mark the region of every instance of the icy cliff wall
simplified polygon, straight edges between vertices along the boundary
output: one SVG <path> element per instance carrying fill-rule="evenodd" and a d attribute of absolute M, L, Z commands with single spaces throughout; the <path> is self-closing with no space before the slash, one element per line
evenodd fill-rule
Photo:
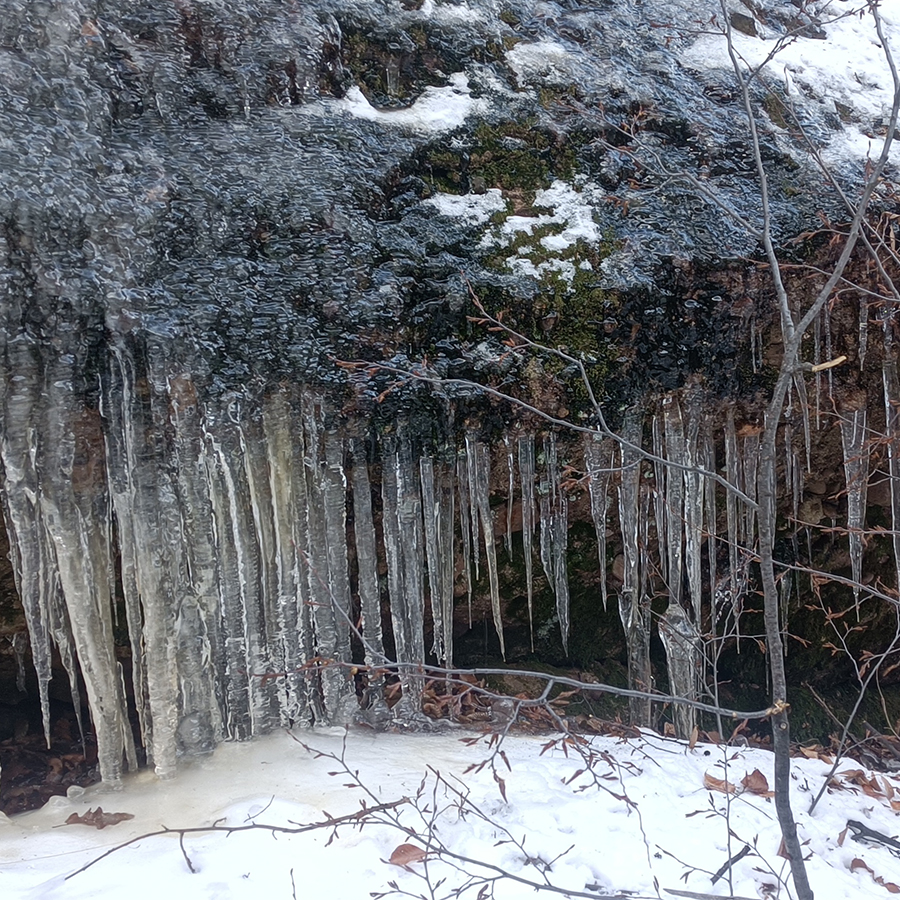
<path fill-rule="evenodd" d="M 133 701 L 142 741 L 161 775 L 172 773 L 177 756 L 289 723 L 344 720 L 359 706 L 344 668 L 318 669 L 316 659 L 351 662 L 351 624 L 359 623 L 370 662 L 382 651 L 382 600 L 387 600 L 397 661 L 452 660 L 454 598 L 485 572 L 494 620 L 503 643 L 496 556 L 505 524 L 495 522 L 490 499 L 501 479 L 521 504 L 531 598 L 531 544 L 555 596 L 563 641 L 568 634 L 567 497 L 554 431 L 534 435 L 538 421 L 456 385 L 434 390 L 382 371 L 347 370 L 336 363 L 360 358 L 406 369 L 427 360 L 436 375 L 484 381 L 562 417 L 584 413 L 583 399 L 561 372 L 507 356 L 501 337 L 470 324 L 470 290 L 522 332 L 565 346 L 586 361 L 616 419 L 662 458 L 723 465 L 735 480 L 751 462 L 753 434 L 723 420 L 705 429 L 685 387 L 698 383 L 717 396 L 750 395 L 765 382 L 762 334 L 769 316 L 757 276 L 719 261 L 754 252 L 755 239 L 740 223 L 758 216 L 758 192 L 730 77 L 700 44 L 692 10 L 564 3 L 230 3 L 97 2 L 28 4 L 5 1 L 0 20 L 3 305 L 0 309 L 0 494 L 44 705 L 55 645 L 75 691 L 83 674 L 105 779 L 113 781 L 137 758 L 127 708 Z M 691 684 L 699 605 L 702 526 L 717 519 L 715 494 L 660 469 L 653 494 L 635 458 L 589 439 L 585 453 L 604 570 L 607 515 L 617 509 L 625 563 L 619 600 L 637 683 L 648 683 L 649 576 L 641 558 L 652 520 L 671 598 L 667 644 Z M 764 140 L 779 238 L 799 234 L 834 204 L 804 165 L 774 106 Z M 810 86 L 803 110 L 809 133 L 825 147 L 846 133 L 832 106 Z M 807 14 L 774 15 L 775 5 L 745 38 L 761 42 L 799 28 L 813 42 L 821 29 Z M 126 629 L 134 698 L 128 700 L 114 632 Z M 867 128 L 877 116 L 851 92 L 841 101 Z M 729 217 L 690 186 L 699 177 L 735 212 Z M 748 540 L 753 526 L 728 507 L 731 540 Z M 646 388 L 668 400 L 649 417 L 640 406 Z M 402 675 L 410 705 L 421 682 L 410 669 Z M 609 462 L 631 474 L 610 481 Z"/>

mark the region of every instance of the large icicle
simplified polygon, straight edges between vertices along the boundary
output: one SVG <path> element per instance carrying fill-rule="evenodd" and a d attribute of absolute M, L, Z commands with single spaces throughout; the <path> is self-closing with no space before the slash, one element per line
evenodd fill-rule
<path fill-rule="evenodd" d="M 660 635 L 666 650 L 670 693 L 695 701 L 698 694 L 699 653 L 699 632 L 681 603 L 684 573 L 683 560 L 685 509 L 685 483 L 684 470 L 670 467 L 667 472 L 665 505 L 668 546 L 669 600 L 668 605 L 659 622 Z M 669 395 L 662 400 L 663 426 L 667 459 L 681 466 L 692 464 L 686 446 L 683 418 L 677 396 Z M 683 738 L 689 737 L 696 723 L 696 710 L 680 703 L 673 710 L 677 735 Z"/>
<path fill-rule="evenodd" d="M 628 656 L 628 682 L 630 688 L 649 692 L 652 686 L 650 659 L 650 633 L 651 625 L 649 597 L 641 592 L 641 548 L 639 542 L 640 508 L 640 470 L 643 416 L 640 407 L 632 407 L 626 413 L 621 435 L 628 445 L 621 445 L 621 472 L 618 496 L 624 559 L 623 582 L 619 595 L 619 610 L 624 629 Z M 651 702 L 645 698 L 630 698 L 629 703 L 631 724 L 646 726 L 651 722 Z"/>
<path fill-rule="evenodd" d="M 869 455 L 866 446 L 866 414 L 865 398 L 861 398 L 863 403 L 857 408 L 844 411 L 840 417 L 848 506 L 847 525 L 850 550 L 852 576 L 854 583 L 853 590 L 857 614 L 859 616 L 860 587 L 862 580 L 862 569 L 864 542 L 863 535 L 865 521 Z"/>
<path fill-rule="evenodd" d="M 699 626 L 702 621 L 702 553 L 704 506 L 704 479 L 699 470 L 705 461 L 700 441 L 700 432 L 703 406 L 701 393 L 693 389 L 687 399 L 685 437 L 685 462 L 688 467 L 683 473 L 684 484 L 685 536 L 685 565 L 690 605 L 693 613 L 692 621 Z"/>
<path fill-rule="evenodd" d="M 478 581 L 480 577 L 480 555 L 478 498 L 477 489 L 477 459 L 478 455 L 477 446 L 477 441 L 473 433 L 467 432 L 465 439 L 465 464 L 468 484 L 469 510 L 472 532 L 472 559 L 474 566 L 474 580 Z"/>
<path fill-rule="evenodd" d="M 468 626 L 472 628 L 472 609 L 473 579 L 471 562 L 473 537 L 473 527 L 477 528 L 477 518 L 473 524 L 470 514 L 470 493 L 468 472 L 465 453 L 460 453 L 457 458 L 457 491 L 459 499 L 460 530 L 462 541 L 463 575 L 467 598 Z M 477 544 L 477 529 L 474 533 Z"/>
<path fill-rule="evenodd" d="M 567 565 L 568 503 L 560 485 L 556 438 L 551 432 L 544 439 L 544 476 L 541 480 L 540 510 L 541 514 L 540 531 L 542 564 L 550 586 L 554 592 L 563 648 L 568 654 L 568 639 L 570 627 L 569 592 Z"/>
<path fill-rule="evenodd" d="M 354 440 L 352 448 L 352 472 L 354 526 L 358 579 L 358 588 L 366 664 L 372 666 L 382 665 L 384 661 L 380 595 L 378 576 L 378 558 L 375 528 L 373 519 L 371 489 L 363 440 Z"/>
<path fill-rule="evenodd" d="M 720 591 L 722 597 L 730 606 L 739 647 L 740 629 L 740 616 L 743 605 L 745 585 L 746 560 L 745 535 L 743 528 L 744 519 L 739 506 L 738 500 L 733 491 L 725 490 L 729 570 Z M 729 407 L 726 414 L 724 448 L 725 446 L 726 476 L 728 483 L 738 490 L 743 490 L 743 485 L 734 411 L 733 407 Z"/>
<path fill-rule="evenodd" d="M 346 482 L 343 470 L 343 454 L 342 441 L 333 431 L 326 430 L 321 403 L 311 397 L 304 404 L 304 427 L 305 459 L 308 501 L 308 573 L 317 654 L 336 663 L 349 663 L 349 630 L 347 620 L 350 608 L 346 539 Z M 354 700 L 348 673 L 335 665 L 326 665 L 321 673 L 325 716 L 331 721 L 343 722 L 347 719 Z"/>
<path fill-rule="evenodd" d="M 485 545 L 485 554 L 488 571 L 493 620 L 500 644 L 501 654 L 505 660 L 505 644 L 499 594 L 499 577 L 497 565 L 493 515 L 490 510 L 489 493 L 490 469 L 490 458 L 488 448 L 467 435 L 467 458 L 473 460 L 474 465 L 470 466 L 469 472 L 474 475 L 474 480 L 470 480 L 470 496 L 474 496 L 475 503 Z"/>
<path fill-rule="evenodd" d="M 358 579 L 357 581 L 362 634 L 366 664 L 377 669 L 385 664 L 386 658 L 384 652 L 379 584 L 377 543 L 372 508 L 372 495 L 364 440 L 356 439 L 351 443 L 352 457 L 351 475 L 353 498 L 353 517 Z M 361 700 L 362 710 L 356 715 L 375 729 L 381 729 L 391 720 L 391 713 L 384 696 L 384 676 L 370 675 Z"/>
<path fill-rule="evenodd" d="M 46 367 L 44 385 L 42 433 L 46 441 L 42 454 L 45 466 L 42 479 L 41 508 L 56 554 L 60 582 L 91 710 L 98 747 L 98 758 L 102 780 L 113 785 L 120 783 L 124 756 L 132 767 L 136 762 L 136 752 L 126 712 L 122 671 L 116 660 L 113 636 L 109 499 L 105 473 L 96 460 L 103 457 L 104 440 L 98 413 L 83 407 L 73 388 L 81 373 L 75 358 L 64 353 Z"/>
<path fill-rule="evenodd" d="M 523 548 L 525 565 L 528 617 L 531 649 L 534 650 L 533 605 L 533 559 L 534 505 L 535 457 L 534 434 L 524 434 L 518 438 L 518 451 L 521 488 Z"/>
<path fill-rule="evenodd" d="M 511 560 L 513 551 L 512 538 L 513 505 L 514 499 L 515 477 L 515 470 L 514 451 L 511 436 L 506 432 L 503 439 L 506 452 L 508 476 L 507 498 L 506 509 L 506 521 L 505 544 L 507 555 Z"/>
<path fill-rule="evenodd" d="M 454 497 L 452 475 L 448 467 L 441 463 L 435 464 L 431 457 L 421 457 L 420 470 L 429 591 L 434 634 L 433 653 L 447 667 L 452 667 L 453 631 L 453 545 Z"/>
<path fill-rule="evenodd" d="M 73 703 L 80 722 L 80 702 L 72 636 L 59 578 L 56 555 L 41 507 L 40 473 L 37 468 L 37 450 L 40 446 L 42 389 L 33 349 L 29 340 L 21 336 L 8 344 L 6 366 L 0 369 L 0 409 L 4 426 L 0 431 L 0 486 L 13 571 L 31 639 L 32 660 L 37 677 L 45 738 L 50 746 L 50 712 L 48 686 L 51 679 L 51 639 L 57 644 L 70 681 Z"/>
<path fill-rule="evenodd" d="M 424 554 L 422 530 L 421 502 L 418 489 L 418 479 L 408 442 L 401 437 L 395 446 L 386 450 L 382 467 L 382 484 L 384 536 L 391 614 L 397 663 L 403 664 L 400 674 L 403 695 L 394 712 L 409 721 L 421 716 L 421 698 L 424 687 L 424 675 L 415 668 L 423 664 L 425 657 L 424 634 Z"/>
<path fill-rule="evenodd" d="M 592 435 L 586 435 L 584 442 L 585 463 L 587 471 L 593 521 L 597 538 L 601 596 L 605 611 L 608 599 L 607 578 L 607 520 L 609 504 L 609 486 L 613 460 L 613 444 L 608 438 L 602 440 Z"/>
<path fill-rule="evenodd" d="M 289 397 L 281 390 L 266 399 L 263 414 L 263 424 L 266 440 L 272 509 L 277 601 L 277 626 L 276 650 L 272 663 L 276 666 L 283 659 L 284 679 L 278 679 L 284 725 L 312 722 L 308 681 L 304 676 L 303 665 L 314 656 L 308 585 L 302 574 L 306 572 L 306 567 L 297 550 L 307 546 L 306 532 L 305 475 L 302 453 L 295 454 L 294 427 L 294 411 Z"/>

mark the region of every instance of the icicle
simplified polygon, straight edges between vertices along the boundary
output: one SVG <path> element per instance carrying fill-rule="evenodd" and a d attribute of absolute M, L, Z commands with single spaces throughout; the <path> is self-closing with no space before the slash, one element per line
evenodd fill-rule
<path fill-rule="evenodd" d="M 850 551 L 852 575 L 854 583 L 853 590 L 857 616 L 859 618 L 860 589 L 864 546 L 863 531 L 865 527 L 865 521 L 869 455 L 866 446 L 866 414 L 865 397 L 859 408 L 844 412 L 840 420 L 844 460 L 848 507 L 847 524 Z"/>
<path fill-rule="evenodd" d="M 294 723 L 311 724 L 313 713 L 310 703 L 309 683 L 302 667 L 315 655 L 311 622 L 311 608 L 308 583 L 302 575 L 308 570 L 297 549 L 307 547 L 307 505 L 302 446 L 296 447 L 293 408 L 285 391 L 277 391 L 264 400 L 263 425 L 266 445 L 269 486 L 272 508 L 276 597 L 274 601 L 277 627 L 272 666 L 283 660 L 284 677 L 279 680 L 281 715 L 284 726 Z M 364 579 L 364 564 L 360 563 L 360 580 Z M 211 647 L 215 647 L 216 641 L 210 640 Z"/>
<path fill-rule="evenodd" d="M 743 517 L 739 512 L 738 500 L 732 490 L 726 490 L 726 513 L 729 566 L 727 584 L 723 589 L 724 596 L 730 599 L 735 625 L 735 632 L 739 647 L 740 630 L 739 625 L 743 599 L 743 578 L 745 549 L 744 544 Z M 728 483 L 738 490 L 743 489 L 733 406 L 726 412 L 725 437 L 726 476 Z"/>
<path fill-rule="evenodd" d="M 270 693 L 260 689 L 266 663 L 259 641 L 258 551 L 247 505 L 249 488 L 246 483 L 239 429 L 239 400 L 226 397 L 219 408 L 207 410 L 209 476 L 219 573 L 219 599 L 225 636 L 225 683 L 226 731 L 231 738 L 248 739 L 259 729 L 271 728 L 273 711 L 269 706 Z M 154 688 L 150 683 L 151 711 L 153 707 Z M 153 722 L 155 731 L 157 714 L 153 711 Z M 149 667 L 151 651 L 148 645 L 147 654 Z"/>
<path fill-rule="evenodd" d="M 467 596 L 468 626 L 472 628 L 472 601 L 473 585 L 471 561 L 473 524 L 470 519 L 470 494 L 468 474 L 465 455 L 461 453 L 457 459 L 457 489 L 459 497 L 460 532 L 462 539 L 463 563 L 463 575 Z M 474 523 L 477 527 L 477 518 Z"/>
<path fill-rule="evenodd" d="M 743 479 L 743 490 L 751 500 L 756 501 L 757 470 L 759 458 L 760 432 L 757 431 L 744 436 L 741 442 L 741 468 Z M 749 548 L 754 542 L 756 516 L 755 511 L 749 504 L 742 503 L 743 517 L 744 522 L 743 526 L 742 543 Z"/>
<path fill-rule="evenodd" d="M 433 459 L 423 456 L 420 460 L 420 473 L 422 488 L 422 503 L 429 589 L 434 634 L 433 653 L 447 667 L 452 666 L 452 605 L 453 597 L 452 570 L 453 548 L 452 540 L 453 504 L 452 482 L 448 481 L 448 474 L 441 465 L 436 475 Z"/>
<path fill-rule="evenodd" d="M 42 432 L 45 439 L 41 507 L 56 553 L 60 581 L 68 613 L 75 647 L 84 678 L 98 745 L 98 759 L 102 779 L 113 786 L 120 782 L 124 755 L 132 765 L 137 758 L 127 715 L 118 664 L 115 659 L 112 625 L 112 587 L 109 581 L 110 563 L 109 500 L 102 466 L 91 465 L 95 453 L 102 453 L 103 441 L 99 417 L 83 410 L 73 388 L 79 374 L 73 369 L 74 359 L 63 354 L 47 366 L 43 388 L 45 393 Z"/>
<path fill-rule="evenodd" d="M 659 632 L 666 651 L 667 663 L 671 693 L 694 700 L 698 696 L 699 678 L 700 638 L 698 630 L 687 614 L 683 607 L 671 603 L 659 621 Z M 686 739 L 690 737 L 696 724 L 696 710 L 683 704 L 675 704 L 673 711 L 677 736 Z"/>
<path fill-rule="evenodd" d="M 397 446 L 387 451 L 382 465 L 383 526 L 391 612 L 397 661 L 407 665 L 399 671 L 403 695 L 394 712 L 407 720 L 421 717 L 421 699 L 424 686 L 424 676 L 412 667 L 422 664 L 425 658 L 424 635 L 424 601 L 423 550 L 421 504 L 409 444 L 401 438 Z"/>
<path fill-rule="evenodd" d="M 180 752 L 207 753 L 225 736 L 220 697 L 225 653 L 219 597 L 217 553 L 213 538 L 214 527 L 209 496 L 207 449 L 201 425 L 202 411 L 195 386 L 189 374 L 179 372 L 165 375 L 167 410 L 157 405 L 160 422 L 168 413 L 172 455 L 174 459 L 176 499 L 171 513 L 179 546 L 172 548 L 173 573 L 182 587 L 176 592 L 175 647 L 180 685 L 178 738 Z M 269 441 L 260 434 L 260 478 L 267 478 L 271 461 L 265 460 Z M 157 354 L 156 367 L 161 369 L 168 365 L 165 352 Z M 276 671 L 285 671 L 288 661 L 283 656 L 276 664 Z M 287 691 L 286 681 L 270 687 L 272 691 Z"/>
<path fill-rule="evenodd" d="M 640 407 L 633 407 L 626 412 L 621 438 L 631 446 L 621 445 L 621 472 L 619 490 L 619 514 L 624 556 L 623 583 L 619 595 L 619 612 L 623 625 L 628 653 L 628 685 L 633 689 L 649 691 L 652 685 L 649 650 L 650 640 L 650 600 L 640 589 L 641 574 L 639 537 L 640 511 L 640 449 L 642 442 L 642 412 Z M 649 725 L 651 708 L 649 699 L 631 698 L 629 702 L 631 722 L 636 725 Z"/>
<path fill-rule="evenodd" d="M 693 610 L 693 621 L 699 625 L 702 621 L 702 558 L 704 491 L 703 478 L 698 470 L 704 461 L 700 451 L 700 427 L 702 415 L 702 399 L 698 390 L 692 390 L 688 398 L 685 437 L 685 463 L 689 468 L 683 472 L 685 521 L 685 564 L 690 602 Z"/>
<path fill-rule="evenodd" d="M 552 552 L 551 548 L 552 542 L 551 500 L 550 493 L 549 474 L 546 464 L 546 443 L 544 449 L 544 466 L 543 475 L 539 483 L 539 554 L 545 576 L 549 587 L 553 589 L 554 581 Z"/>
<path fill-rule="evenodd" d="M 528 615 L 531 649 L 534 650 L 533 615 L 533 553 L 534 507 L 535 453 L 533 433 L 518 437 L 518 450 L 522 503 L 522 529 L 525 566 Z"/>
<path fill-rule="evenodd" d="M 508 474 L 508 487 L 507 492 L 505 546 L 508 557 L 512 558 L 512 528 L 514 493 L 515 485 L 514 453 L 511 438 L 509 434 L 505 433 L 503 438 L 506 449 Z"/>
<path fill-rule="evenodd" d="M 479 567 L 480 559 L 480 544 L 478 532 L 479 517 L 476 484 L 477 454 L 477 442 L 473 433 L 467 432 L 465 439 L 465 459 L 469 490 L 469 512 L 472 530 L 472 556 L 474 567 L 474 580 L 478 581 L 480 577 Z"/>
<path fill-rule="evenodd" d="M 711 602 L 710 619 L 713 630 L 715 630 L 717 611 L 715 603 L 715 592 L 717 584 L 717 529 L 716 482 L 711 478 L 704 478 L 704 489 L 706 506 L 707 540 L 709 571 L 709 585 Z M 715 440 L 711 423 L 707 422 L 703 428 L 703 466 L 709 472 L 717 472 Z"/>
<path fill-rule="evenodd" d="M 654 463 L 654 473 L 655 487 L 653 497 L 660 571 L 663 582 L 668 585 L 669 581 L 669 558 L 667 546 L 667 529 L 668 515 L 666 509 L 666 486 L 670 474 L 664 462 L 666 455 L 663 418 L 658 414 L 654 414 L 652 421 L 652 432 Z"/>
<path fill-rule="evenodd" d="M 683 563 L 684 482 L 681 469 L 669 469 L 666 474 L 666 486 L 664 502 L 668 548 L 668 564 L 667 568 L 669 599 L 670 604 L 680 604 L 682 593 Z M 684 430 L 680 407 L 677 399 L 673 394 L 663 399 L 662 410 L 665 441 L 666 458 L 683 466 L 686 460 Z"/>
<path fill-rule="evenodd" d="M 454 468 L 448 464 L 442 464 L 439 468 L 436 489 L 436 500 L 439 506 L 438 525 L 439 579 L 444 630 L 443 640 L 446 667 L 453 668 L 453 646 L 454 624 L 453 616 L 454 598 L 455 555 L 454 542 L 455 498 Z"/>
<path fill-rule="evenodd" d="M 60 588 L 55 556 L 40 506 L 40 476 L 35 467 L 34 447 L 39 427 L 41 388 L 35 359 L 27 342 L 21 339 L 9 345 L 10 367 L 0 378 L 0 393 L 3 427 L 0 431 L 0 472 L 2 476 L 3 506 L 13 571 L 31 640 L 33 664 L 37 677 L 46 744 L 50 747 L 50 712 L 48 686 L 52 675 L 51 620 L 50 607 L 65 605 Z"/>
<path fill-rule="evenodd" d="M 568 503 L 560 485 L 556 440 L 552 433 L 544 439 L 544 449 L 547 492 L 549 507 L 547 518 L 547 529 L 549 568 L 548 578 L 554 592 L 564 651 L 568 654 L 568 638 L 570 626 L 569 595 L 567 568 Z M 544 517 L 542 513 L 542 546 L 541 555 L 543 560 L 545 555 L 544 546 Z M 542 491 L 542 510 L 544 497 Z"/>
<path fill-rule="evenodd" d="M 499 580 L 496 557 L 493 514 L 491 513 L 489 488 L 490 476 L 490 460 L 488 448 L 466 435 L 467 457 L 474 462 L 470 470 L 474 470 L 474 479 L 470 484 L 470 496 L 474 496 L 478 516 L 480 520 L 485 547 L 485 554 L 488 570 L 492 613 L 495 627 L 500 643 L 501 656 L 505 659 L 505 644 L 499 594 Z"/>
<path fill-rule="evenodd" d="M 608 592 L 607 585 L 607 519 L 609 504 L 609 485 L 613 460 L 612 442 L 607 439 L 602 441 L 592 435 L 586 435 L 584 441 L 584 452 L 591 503 L 591 510 L 597 538 L 601 594 L 604 610 L 607 609 Z"/>
<path fill-rule="evenodd" d="M 352 456 L 353 462 L 351 472 L 353 492 L 354 532 L 357 559 L 358 587 L 366 663 L 370 666 L 382 665 L 384 658 L 380 595 L 378 579 L 378 559 L 375 529 L 373 520 L 371 491 L 364 445 L 361 440 L 355 440 L 352 446 Z"/>
<path fill-rule="evenodd" d="M 343 471 L 343 443 L 334 432 L 326 430 L 321 400 L 313 396 L 304 397 L 302 406 L 305 478 L 307 503 L 305 566 L 314 627 L 316 656 L 339 663 L 349 662 L 349 627 L 347 621 L 350 607 L 346 539 L 346 482 Z M 355 700 L 346 670 L 338 665 L 325 665 L 320 669 L 322 707 L 316 710 L 316 715 L 330 722 L 344 723 L 352 713 Z"/>
<path fill-rule="evenodd" d="M 660 635 L 666 650 L 670 687 L 672 694 L 693 700 L 697 698 L 699 663 L 699 632 L 681 604 L 683 572 L 683 524 L 685 520 L 685 479 L 682 470 L 671 468 L 667 471 L 665 504 L 668 547 L 669 603 L 659 622 Z M 690 463 L 691 459 L 687 449 L 683 420 L 677 396 L 669 395 L 663 399 L 662 408 L 666 455 L 667 459 L 682 466 Z M 692 708 L 676 703 L 674 710 L 676 733 L 683 738 L 689 737 L 696 722 L 696 711 Z M 694 457 L 696 454 L 696 436 L 694 436 Z"/>

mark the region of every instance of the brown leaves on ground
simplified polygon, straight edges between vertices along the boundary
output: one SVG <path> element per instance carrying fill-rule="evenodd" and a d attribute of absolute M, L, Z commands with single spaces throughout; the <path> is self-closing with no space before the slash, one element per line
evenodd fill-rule
<path fill-rule="evenodd" d="M 97 828 L 102 829 L 109 825 L 115 825 L 123 821 L 129 820 L 135 817 L 131 814 L 123 812 L 109 813 L 104 812 L 102 808 L 98 806 L 95 810 L 89 809 L 85 814 L 72 813 L 67 819 L 65 825 L 81 824 Z"/>
<path fill-rule="evenodd" d="M 741 793 L 746 792 L 765 797 L 774 797 L 774 792 L 770 790 L 766 777 L 757 768 L 750 773 L 746 774 L 741 782 L 743 789 Z M 704 776 L 704 786 L 709 790 L 729 794 L 738 794 L 738 787 L 725 779 L 719 779 L 707 772 Z"/>
<path fill-rule="evenodd" d="M 491 717 L 490 697 L 485 696 L 481 691 L 485 684 L 471 675 L 454 674 L 451 679 L 435 679 L 427 681 L 422 698 L 422 710 L 429 717 L 435 719 L 449 718 L 455 721 L 472 725 L 477 723 L 490 721 Z"/>
<path fill-rule="evenodd" d="M 900 811 L 900 798 L 897 798 L 897 790 L 888 778 L 882 775 L 873 774 L 869 775 L 862 769 L 849 769 L 837 773 L 829 782 L 829 790 L 847 790 L 864 793 L 868 797 L 882 801 L 896 811 Z"/>
<path fill-rule="evenodd" d="M 412 844 L 404 843 L 397 846 L 392 853 L 388 861 L 390 864 L 404 868 L 408 868 L 410 864 L 424 860 L 428 855 L 427 851 Z"/>
<path fill-rule="evenodd" d="M 758 769 L 754 769 L 751 773 L 745 775 L 741 782 L 746 791 L 764 797 L 774 797 L 774 791 L 770 790 L 766 777 Z"/>
<path fill-rule="evenodd" d="M 867 865 L 863 860 L 857 857 L 852 860 L 849 867 L 852 873 L 861 869 L 866 871 L 871 875 L 874 882 L 882 886 L 889 892 L 893 894 L 900 894 L 900 887 L 895 883 L 887 881 L 881 876 L 876 876 L 874 870 Z"/>

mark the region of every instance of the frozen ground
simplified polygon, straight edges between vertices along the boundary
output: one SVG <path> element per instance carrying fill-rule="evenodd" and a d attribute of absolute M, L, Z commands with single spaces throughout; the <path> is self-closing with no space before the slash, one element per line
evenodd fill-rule
<path fill-rule="evenodd" d="M 757 768 L 771 785 L 771 755 L 762 751 L 697 744 L 694 748 L 650 734 L 639 740 L 593 739 L 595 782 L 576 753 L 546 746 L 548 738 L 513 737 L 502 744 L 510 767 L 498 756 L 496 773 L 489 766 L 466 773 L 467 768 L 490 757 L 488 743 L 468 744 L 456 732 L 440 735 L 349 733 L 346 742 L 346 764 L 382 803 L 414 796 L 426 775 L 419 807 L 426 821 L 436 816 L 437 836 L 451 853 L 489 864 L 532 883 L 548 881 L 564 891 L 550 894 L 506 878 L 495 883 L 493 897 L 582 896 L 675 897 L 670 891 L 750 898 L 792 896 L 778 881 L 786 875 L 773 803 L 758 775 L 741 782 Z M 423 817 L 412 804 L 396 808 L 401 822 L 418 839 L 389 824 L 342 828 L 334 841 L 330 828 L 276 836 L 266 830 L 186 835 L 183 856 L 177 835 L 151 836 L 114 853 L 66 881 L 66 877 L 114 846 L 149 831 L 210 825 L 312 823 L 358 811 L 363 792 L 334 760 L 314 757 L 288 735 L 278 734 L 251 743 L 222 745 L 213 756 L 184 767 L 176 780 L 160 783 L 147 771 L 127 780 L 124 791 L 104 794 L 99 787 L 74 800 L 64 799 L 0 825 L 0 895 L 4 900 L 128 896 L 129 900 L 324 898 L 354 900 L 392 891 L 391 883 L 414 896 L 449 897 L 466 877 L 437 857 L 411 863 L 407 869 L 386 862 L 400 845 L 428 846 Z M 794 761 L 793 789 L 801 839 L 809 854 L 810 877 L 818 900 L 855 900 L 862 897 L 887 897 L 900 881 L 900 863 L 885 846 L 857 844 L 849 832 L 840 840 L 850 818 L 886 834 L 897 833 L 900 781 L 863 772 L 851 760 L 841 765 L 836 787 L 826 794 L 812 818 L 805 811 L 829 768 L 821 759 Z M 65 820 L 99 805 L 108 813 L 129 812 L 134 818 L 100 830 Z M 341 756 L 343 731 L 302 732 L 300 738 L 319 750 Z M 733 892 L 724 878 L 712 885 L 710 875 L 748 844 L 752 851 L 732 867 Z M 460 816 L 458 795 L 435 781 L 435 771 L 467 793 L 467 814 Z M 707 788 L 712 778 L 738 786 L 733 796 Z M 477 877 L 498 874 L 472 862 L 457 864 Z M 477 898 L 482 882 L 477 882 L 463 896 Z"/>

